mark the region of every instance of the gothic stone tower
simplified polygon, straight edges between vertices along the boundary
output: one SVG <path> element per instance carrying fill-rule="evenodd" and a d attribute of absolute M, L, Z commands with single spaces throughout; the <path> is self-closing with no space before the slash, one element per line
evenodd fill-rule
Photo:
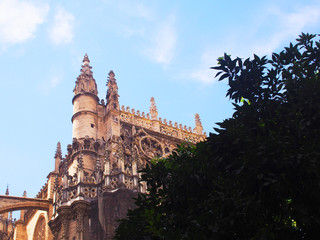
<path fill-rule="evenodd" d="M 68 145 L 66 157 L 62 158 L 60 144 L 58 144 L 55 160 L 55 171 L 49 176 L 54 176 L 52 216 L 49 225 L 55 239 L 71 240 L 76 239 L 111 239 L 117 226 L 117 220 L 126 216 L 127 209 L 135 207 L 132 199 L 140 192 L 146 192 L 146 186 L 139 179 L 138 170 L 145 166 L 152 157 L 164 157 L 171 153 L 177 144 L 187 141 L 194 143 L 205 139 L 206 135 L 203 131 L 198 113 L 196 116 L 196 127 L 193 129 L 159 118 L 154 98 L 151 98 L 150 114 L 123 107 L 120 108 L 117 82 L 113 70 L 108 73 L 106 101 L 98 99 L 97 86 L 91 70 L 89 58 L 85 55 L 80 75 L 77 79 L 74 90 L 72 124 L 73 122 L 73 139 L 72 144 Z"/>

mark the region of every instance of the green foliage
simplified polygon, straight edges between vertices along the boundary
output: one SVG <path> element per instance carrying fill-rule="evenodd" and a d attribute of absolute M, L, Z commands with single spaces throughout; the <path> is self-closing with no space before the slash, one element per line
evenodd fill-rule
<path fill-rule="evenodd" d="M 318 35 L 301 34 L 295 45 L 291 44 L 278 54 L 274 53 L 271 58 L 254 56 L 254 58 L 243 60 L 239 58 L 232 59 L 226 54 L 218 60 L 218 65 L 212 69 L 219 70 L 218 75 L 220 80 L 228 79 L 230 87 L 227 94 L 234 103 L 235 111 L 232 118 L 224 120 L 219 126 L 205 141 L 192 146 L 186 144 L 179 146 L 173 154 L 166 159 L 159 159 L 154 161 L 142 171 L 142 180 L 147 182 L 149 194 L 140 195 L 136 202 L 137 208 L 128 212 L 128 218 L 121 221 L 115 239 L 258 239 L 318 239 L 320 231 L 320 160 L 320 83 L 319 75 L 320 47 Z"/>

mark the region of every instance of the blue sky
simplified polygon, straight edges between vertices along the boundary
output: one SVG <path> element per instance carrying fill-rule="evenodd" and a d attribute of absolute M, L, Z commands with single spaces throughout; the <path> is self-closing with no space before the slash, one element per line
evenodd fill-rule
<path fill-rule="evenodd" d="M 0 0 L 0 83 L 1 88 L 0 149 L 0 194 L 4 194 L 8 183 L 12 195 L 22 196 L 24 190 L 28 191 L 28 196 L 34 197 L 46 181 L 46 176 L 54 167 L 54 155 L 57 142 L 61 140 L 63 156 L 66 152 L 66 147 L 72 140 L 72 127 L 71 122 L 73 89 L 76 78 L 79 74 L 84 54 L 88 54 L 97 84 L 100 98 L 105 98 L 107 74 L 111 69 L 115 72 L 119 88 L 120 104 L 145 112 L 149 112 L 150 98 L 154 97 L 158 108 L 159 116 L 194 128 L 194 115 L 199 112 L 205 132 L 211 132 L 216 123 L 231 116 L 233 111 L 231 103 L 225 96 L 227 88 L 226 83 L 217 81 L 210 67 L 216 65 L 216 59 L 226 52 L 234 57 L 250 57 L 254 53 L 261 55 L 267 55 L 274 51 L 278 51 L 292 41 L 302 32 L 320 33 L 320 6 L 318 0 L 221 1 L 167 1 L 163 0 L 145 1 L 132 1 L 98 0 L 94 1 L 72 0 L 65 1 L 11 0 Z"/>

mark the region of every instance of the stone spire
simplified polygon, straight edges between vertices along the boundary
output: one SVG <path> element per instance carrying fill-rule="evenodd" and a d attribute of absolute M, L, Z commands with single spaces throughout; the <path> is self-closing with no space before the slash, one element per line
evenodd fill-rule
<path fill-rule="evenodd" d="M 151 104 L 150 109 L 151 120 L 157 120 L 157 118 L 158 114 L 157 109 L 154 98 L 152 96 L 150 100 Z"/>
<path fill-rule="evenodd" d="M 199 113 L 195 114 L 195 126 L 194 130 L 196 134 L 203 134 L 203 129 L 200 118 L 199 114 L 197 114 Z"/>
<path fill-rule="evenodd" d="M 83 61 L 82 67 L 80 71 L 81 71 L 80 75 L 78 76 L 74 90 L 75 95 L 80 94 L 85 92 L 95 94 L 93 95 L 97 95 L 98 94 L 97 87 L 95 80 L 93 77 L 93 74 L 91 70 L 90 61 L 87 54 L 85 54 Z"/>
<path fill-rule="evenodd" d="M 55 158 L 55 167 L 54 171 L 57 172 L 59 172 L 59 167 L 62 160 L 62 158 L 61 145 L 59 141 L 57 144 L 57 146 L 54 158 Z"/>
<path fill-rule="evenodd" d="M 61 144 L 59 141 L 57 144 L 57 146 L 54 158 L 58 158 L 62 159 Z"/>
<path fill-rule="evenodd" d="M 8 196 L 9 196 L 9 186 L 7 184 L 7 187 L 5 195 Z"/>
<path fill-rule="evenodd" d="M 106 102 L 107 100 L 106 107 L 107 111 L 114 110 L 119 110 L 119 99 L 117 82 L 116 81 L 114 72 L 111 70 L 108 75 L 107 87 L 108 87 L 107 93 L 106 96 Z"/>

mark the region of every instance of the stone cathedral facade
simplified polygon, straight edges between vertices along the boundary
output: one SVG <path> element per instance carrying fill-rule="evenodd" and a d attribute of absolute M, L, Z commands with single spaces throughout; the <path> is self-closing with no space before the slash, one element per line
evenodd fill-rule
<path fill-rule="evenodd" d="M 54 239 L 60 240 L 111 239 L 117 226 L 117 220 L 126 216 L 127 209 L 134 207 L 134 198 L 140 192 L 146 192 L 146 187 L 144 183 L 139 181 L 139 169 L 143 168 L 153 157 L 167 157 L 177 145 L 185 141 L 195 143 L 203 140 L 207 137 L 203 130 L 198 113 L 195 117 L 195 125 L 193 129 L 158 117 L 158 113 L 154 98 L 150 102 L 150 113 L 145 113 L 119 105 L 119 98 L 117 82 L 113 70 L 108 73 L 106 99 L 99 100 L 97 86 L 91 68 L 89 58 L 85 54 L 80 74 L 76 80 L 74 89 L 72 122 L 73 126 L 72 143 L 67 146 L 67 154 L 62 158 L 60 142 L 58 143 L 55 155 L 55 169 L 48 176 L 48 180 L 35 199 L 24 197 L 14 197 L 19 200 L 9 200 L 10 196 L 2 196 L 8 203 L 7 208 L 0 208 L 0 215 L 8 218 L 8 214 L 1 214 L 1 209 L 10 210 L 21 210 L 21 218 L 15 222 L 12 239 L 27 239 L 31 240 Z M 20 207 L 13 207 L 20 203 Z"/>

